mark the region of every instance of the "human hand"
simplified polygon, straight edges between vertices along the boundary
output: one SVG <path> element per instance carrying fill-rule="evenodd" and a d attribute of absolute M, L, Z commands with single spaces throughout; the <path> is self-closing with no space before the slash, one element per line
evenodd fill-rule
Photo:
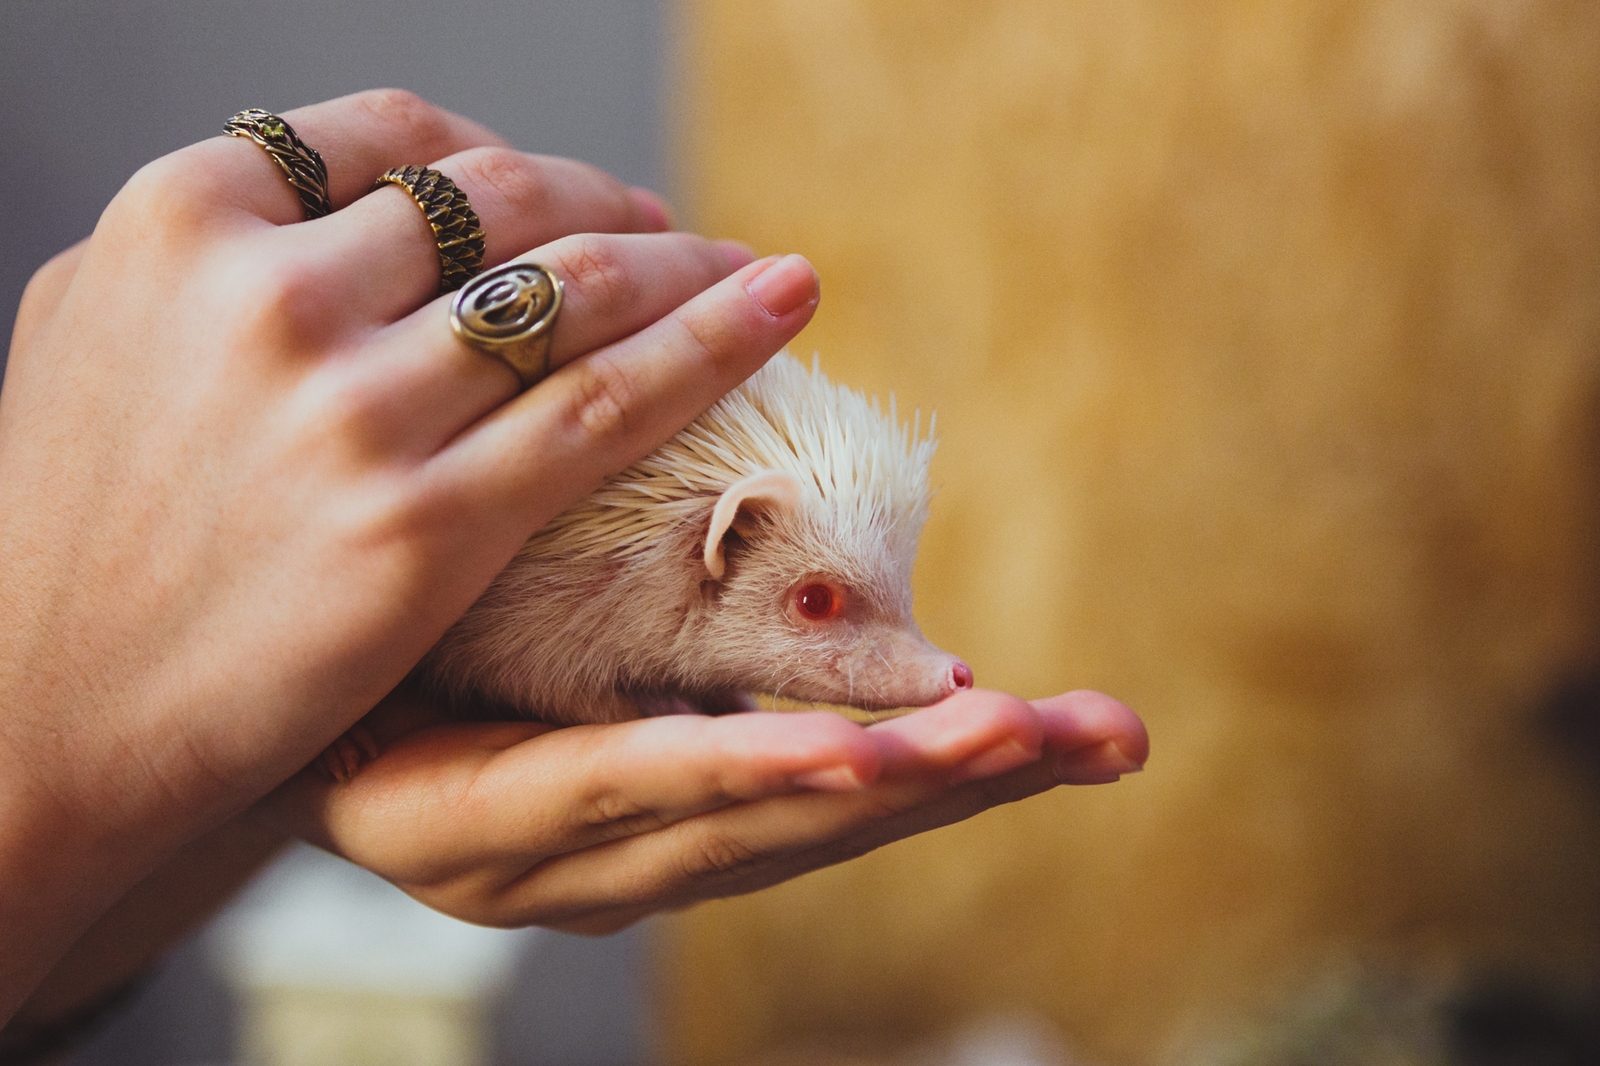
<path fill-rule="evenodd" d="M 798 256 L 755 263 L 744 249 L 668 232 L 659 202 L 579 163 L 515 153 L 490 131 L 403 94 L 379 91 L 289 112 L 285 117 L 328 160 L 334 214 L 308 223 L 282 174 L 256 144 L 219 136 L 145 166 L 109 206 L 92 237 L 40 270 L 20 307 L 0 409 L 0 940 L 0 1016 L 64 943 L 166 855 L 278 785 L 369 710 L 461 614 L 534 529 L 674 432 L 757 367 L 810 319 L 817 293 L 815 274 Z M 532 249 L 568 286 L 550 357 L 559 371 L 521 395 L 511 369 L 457 342 L 448 325 L 434 239 L 410 197 L 393 186 L 363 195 L 385 168 L 429 161 L 466 191 L 487 232 L 486 267 Z"/>
<path fill-rule="evenodd" d="M 864 853 L 885 844 L 1066 783 L 1105 783 L 1141 767 L 1149 751 L 1145 728 L 1127 707 L 1099 693 L 1078 692 L 1030 703 L 993 691 L 967 691 L 928 708 L 863 728 L 829 712 L 665 716 L 615 724 L 555 729 L 537 722 L 452 723 L 408 690 L 392 694 L 365 722 L 383 751 L 346 783 L 332 783 L 313 768 L 296 776 L 258 805 L 257 816 L 378 873 L 430 906 L 469 921 L 498 926 L 539 925 L 588 934 L 614 931 L 657 911 L 758 889 Z"/>

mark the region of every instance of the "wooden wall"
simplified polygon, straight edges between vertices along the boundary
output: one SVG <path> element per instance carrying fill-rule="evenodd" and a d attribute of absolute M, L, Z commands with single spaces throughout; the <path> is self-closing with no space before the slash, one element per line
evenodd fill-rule
<path fill-rule="evenodd" d="M 1191 0 L 683 0 L 678 9 L 680 191 L 696 228 L 811 257 L 823 277 L 823 310 L 793 348 L 854 385 L 939 414 L 938 495 L 916 574 L 919 616 L 933 641 L 969 659 L 981 684 L 1035 695 L 1088 686 L 1116 693 L 1147 717 L 1154 751 L 1147 773 L 1114 786 L 1060 791 L 744 900 L 698 907 L 669 926 L 661 984 L 668 1061 L 689 1066 L 743 1064 L 795 1043 L 876 1044 L 925 1037 L 978 1012 L 1020 1006 L 1056 1021 L 1081 1056 L 1106 1065 L 1164 1062 L 1188 1041 L 1353 957 L 1445 974 L 1511 966 L 1566 980 L 1600 959 L 1600 808 L 1580 757 L 1548 724 L 1551 693 L 1593 667 L 1600 608 L 1600 7 L 1580 0 Z"/>

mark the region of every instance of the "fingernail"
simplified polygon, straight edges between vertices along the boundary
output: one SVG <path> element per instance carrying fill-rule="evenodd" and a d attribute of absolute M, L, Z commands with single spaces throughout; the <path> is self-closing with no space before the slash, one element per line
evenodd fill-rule
<path fill-rule="evenodd" d="M 642 187 L 630 187 L 629 192 L 649 220 L 654 229 L 661 231 L 673 229 L 673 221 L 671 209 L 662 198 L 650 190 Z"/>
<path fill-rule="evenodd" d="M 1140 772 L 1144 767 L 1128 757 L 1110 740 L 1101 744 L 1067 753 L 1056 760 L 1055 767 L 1056 776 L 1065 784 L 1103 784 L 1118 781 L 1122 775 Z"/>
<path fill-rule="evenodd" d="M 864 787 L 864 783 L 852 766 L 844 765 L 803 773 L 793 777 L 792 782 L 796 787 L 822 791 L 858 791 Z"/>
<path fill-rule="evenodd" d="M 714 240 L 714 244 L 721 254 L 730 270 L 738 270 L 755 261 L 757 257 L 753 249 L 741 242 L 729 239 Z"/>
<path fill-rule="evenodd" d="M 952 784 L 992 777 L 1037 760 L 1039 752 L 1014 740 L 1010 740 L 985 751 L 966 761 L 949 780 Z"/>
<path fill-rule="evenodd" d="M 745 284 L 747 291 L 771 316 L 781 317 L 797 310 L 816 296 L 818 287 L 817 275 L 807 260 L 798 254 L 790 254 L 777 259 Z"/>

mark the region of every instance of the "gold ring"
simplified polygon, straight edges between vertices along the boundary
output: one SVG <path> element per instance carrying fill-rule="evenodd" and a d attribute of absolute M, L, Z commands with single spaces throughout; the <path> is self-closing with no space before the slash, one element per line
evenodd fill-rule
<path fill-rule="evenodd" d="M 385 184 L 395 184 L 406 190 L 422 210 L 435 236 L 442 269 L 439 292 L 444 293 L 458 289 L 481 267 L 484 254 L 484 234 L 478 217 L 471 207 L 464 193 L 447 177 L 436 170 L 418 165 L 390 168 L 375 181 L 374 190 Z"/>
<path fill-rule="evenodd" d="M 228 136 L 247 137 L 265 149 L 274 162 L 282 169 L 300 199 L 306 221 L 321 218 L 331 212 L 327 168 L 319 153 L 304 143 L 283 118 L 260 109 L 250 108 L 236 113 L 225 124 L 223 131 Z"/>
<path fill-rule="evenodd" d="M 524 261 L 512 261 L 474 277 L 456 295 L 450 304 L 450 324 L 456 335 L 471 346 L 506 363 L 517 375 L 524 390 L 549 374 L 549 350 L 554 324 L 562 303 L 562 283 L 546 266 Z"/>

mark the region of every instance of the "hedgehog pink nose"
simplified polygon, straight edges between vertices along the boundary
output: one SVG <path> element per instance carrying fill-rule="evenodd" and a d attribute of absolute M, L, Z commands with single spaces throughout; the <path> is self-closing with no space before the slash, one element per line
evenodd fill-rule
<path fill-rule="evenodd" d="M 950 665 L 947 676 L 947 687 L 952 691 L 958 691 L 973 688 L 974 680 L 972 671 L 968 665 L 958 659 Z"/>

